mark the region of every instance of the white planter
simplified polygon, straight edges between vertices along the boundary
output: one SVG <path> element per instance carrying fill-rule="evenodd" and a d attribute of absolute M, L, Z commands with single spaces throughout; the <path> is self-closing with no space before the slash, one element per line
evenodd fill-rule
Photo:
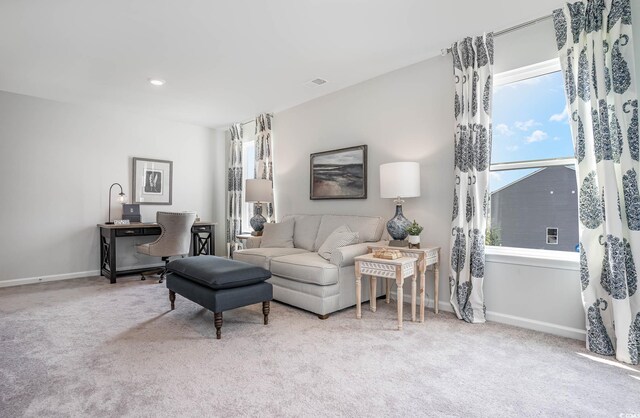
<path fill-rule="evenodd" d="M 419 244 L 420 242 L 420 236 L 418 235 L 409 235 L 408 238 L 408 242 L 411 244 Z"/>

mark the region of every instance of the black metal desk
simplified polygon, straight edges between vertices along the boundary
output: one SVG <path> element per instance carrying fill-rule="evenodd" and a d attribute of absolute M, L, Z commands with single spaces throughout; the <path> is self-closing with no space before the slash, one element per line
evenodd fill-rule
<path fill-rule="evenodd" d="M 148 266 L 144 268 L 132 268 L 124 270 L 117 270 L 116 257 L 116 247 L 117 239 L 121 237 L 144 236 L 149 236 L 160 235 L 162 229 L 155 223 L 132 223 L 128 225 L 102 224 L 98 224 L 100 231 L 100 267 L 101 275 L 109 279 L 111 283 L 116 283 L 116 277 L 119 275 L 128 275 L 150 270 Z M 191 255 L 211 255 L 215 254 L 215 229 L 216 223 L 208 222 L 195 222 L 191 229 L 192 237 Z"/>

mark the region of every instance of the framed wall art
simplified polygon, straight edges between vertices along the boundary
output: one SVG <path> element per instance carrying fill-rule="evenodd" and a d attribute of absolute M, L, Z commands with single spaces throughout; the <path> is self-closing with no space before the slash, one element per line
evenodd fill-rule
<path fill-rule="evenodd" d="M 310 200 L 333 199 L 367 199 L 367 145 L 352 147 L 310 154 Z"/>
<path fill-rule="evenodd" d="M 168 205 L 172 205 L 172 161 L 150 159 L 133 157 L 133 166 L 132 203 L 141 204 Z"/>

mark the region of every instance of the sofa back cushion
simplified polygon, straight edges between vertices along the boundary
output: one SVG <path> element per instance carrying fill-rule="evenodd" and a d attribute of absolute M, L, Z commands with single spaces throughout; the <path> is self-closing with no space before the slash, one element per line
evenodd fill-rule
<path fill-rule="evenodd" d="M 294 248 L 293 240 L 294 222 L 293 220 L 289 220 L 279 223 L 265 223 L 260 245 L 261 248 Z"/>
<path fill-rule="evenodd" d="M 313 250 L 317 251 L 333 231 L 337 228 L 343 225 L 348 226 L 351 231 L 358 233 L 360 242 L 375 242 L 380 240 L 384 229 L 384 223 L 382 217 L 340 215 L 323 215 L 319 227 Z"/>
<path fill-rule="evenodd" d="M 319 226 L 323 215 L 287 215 L 282 218 L 282 222 L 293 220 L 294 222 L 293 244 L 295 248 L 301 248 L 310 251 L 314 251 L 314 246 Z"/>

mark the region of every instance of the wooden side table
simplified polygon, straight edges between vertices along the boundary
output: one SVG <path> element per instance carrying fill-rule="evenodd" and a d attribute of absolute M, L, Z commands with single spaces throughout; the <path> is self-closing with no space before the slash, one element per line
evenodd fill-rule
<path fill-rule="evenodd" d="M 393 260 L 382 259 L 373 257 L 373 253 L 355 257 L 356 295 L 356 318 L 361 319 L 361 279 L 364 274 L 370 276 L 370 308 L 374 313 L 376 309 L 376 287 L 377 277 L 396 280 L 397 288 L 397 297 L 398 329 L 402 331 L 403 323 L 403 287 L 404 279 L 408 277 L 412 277 L 412 300 L 415 300 L 416 287 L 415 258 L 409 257 L 403 257 Z M 411 318 L 415 321 L 415 312 Z"/>
<path fill-rule="evenodd" d="M 425 302 L 425 273 L 428 266 L 433 266 L 434 272 L 434 308 L 436 315 L 439 311 L 438 307 L 439 297 L 439 269 L 440 247 L 411 248 L 403 247 L 391 247 L 369 246 L 369 252 L 373 252 L 375 249 L 384 248 L 388 248 L 400 251 L 403 257 L 408 257 L 413 258 L 416 262 L 420 276 L 420 322 L 424 322 Z M 412 297 L 412 318 L 415 318 L 415 298 Z M 387 295 L 390 293 L 389 284 L 387 281 Z"/>
<path fill-rule="evenodd" d="M 243 242 L 244 242 L 249 239 L 253 237 L 250 233 L 240 233 L 242 234 L 237 234 L 236 237 L 237 239 L 242 241 Z"/>

